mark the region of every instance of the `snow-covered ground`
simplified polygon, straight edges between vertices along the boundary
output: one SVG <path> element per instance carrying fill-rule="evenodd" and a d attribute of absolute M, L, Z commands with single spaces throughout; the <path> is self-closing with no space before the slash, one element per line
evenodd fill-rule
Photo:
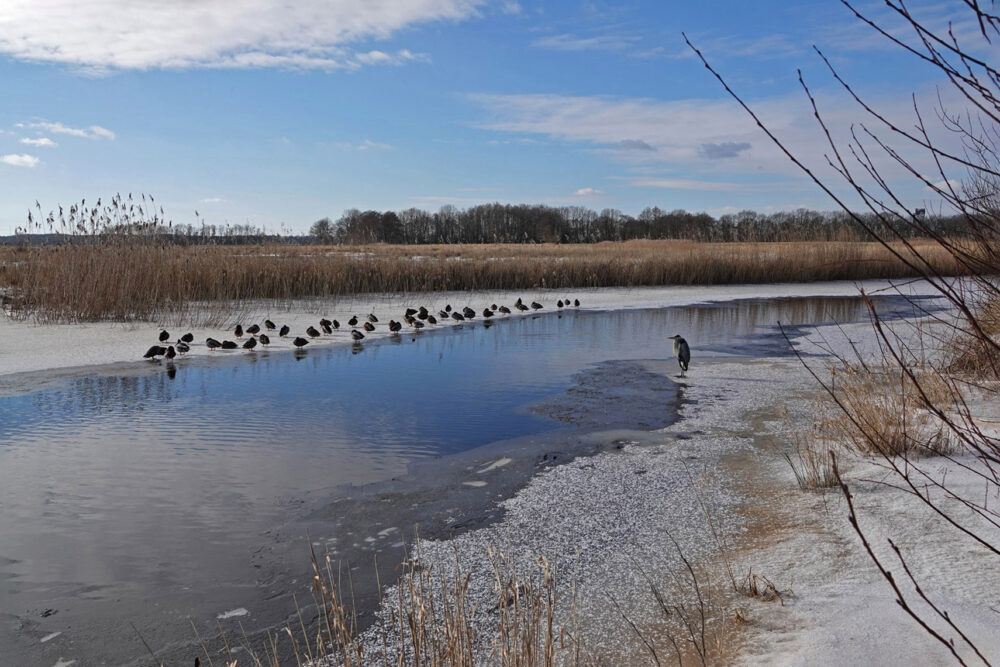
<path fill-rule="evenodd" d="M 789 284 L 644 288 L 620 288 L 552 290 L 525 290 L 518 292 L 451 292 L 402 295 L 372 294 L 334 300 L 293 301 L 276 306 L 265 304 L 240 304 L 239 313 L 229 324 L 228 329 L 180 326 L 175 322 L 40 324 L 0 317 L 0 375 L 134 361 L 138 361 L 150 345 L 158 344 L 157 336 L 163 328 L 169 331 L 172 342 L 188 331 L 195 334 L 190 356 L 210 354 L 203 341 L 208 337 L 233 339 L 232 326 L 239 322 L 245 327 L 270 317 L 279 327 L 286 323 L 291 329 L 291 336 L 282 340 L 271 334 L 272 349 L 292 349 L 293 336 L 306 336 L 305 329 L 323 317 L 340 320 L 341 331 L 309 342 L 311 346 L 345 344 L 353 342 L 346 321 L 356 314 L 362 322 L 370 312 L 379 318 L 377 330 L 366 337 L 388 336 L 387 324 L 390 318 L 401 320 L 405 308 L 426 306 L 434 315 L 448 304 L 460 308 L 467 305 L 476 310 L 478 319 L 483 308 L 493 304 L 511 306 L 519 296 L 527 303 L 537 299 L 549 311 L 554 310 L 558 299 L 579 299 L 583 309 L 652 308 L 746 298 L 769 298 L 787 296 L 855 296 L 859 285 L 871 292 L 892 293 L 886 281 L 849 282 L 841 281 L 800 285 Z M 926 285 L 908 283 L 904 289 L 928 294 Z M 212 354 L 248 354 L 243 349 Z"/>
<path fill-rule="evenodd" d="M 744 542 L 737 559 L 772 579 L 785 593 L 785 604 L 747 601 L 751 616 L 739 662 L 748 665 L 941 665 L 958 663 L 950 651 L 903 611 L 889 585 L 874 566 L 848 519 L 848 505 L 839 489 L 817 492 L 799 491 L 788 464 L 772 451 L 756 457 L 755 484 L 744 485 L 758 514 L 766 516 L 764 533 Z M 927 598 L 954 621 L 990 663 L 1000 662 L 1000 558 L 944 521 L 929 505 L 903 489 L 902 479 L 879 459 L 867 459 L 840 452 L 838 462 L 850 489 L 861 528 L 881 562 L 893 575 L 910 606 L 936 631 L 953 642 L 965 664 L 983 664 L 971 648 L 920 597 L 890 545 L 895 543 Z M 955 498 L 948 499 L 940 489 L 930 491 L 936 505 L 1000 549 L 1000 530 L 957 499 L 965 499 L 991 507 L 1000 501 L 1000 488 L 993 473 L 971 455 L 919 459 L 916 464 L 936 481 L 944 483 Z M 757 438 L 788 444 L 792 439 L 788 429 L 811 425 L 814 401 L 806 396 L 787 401 L 782 407 L 794 416 L 787 420 L 774 413 L 758 429 Z M 968 406 L 987 436 L 998 437 L 1000 406 L 970 393 Z M 830 340 L 845 354 L 844 335 L 872 346 L 871 330 L 857 323 L 840 332 L 822 327 L 812 338 Z M 774 370 L 790 363 L 774 360 Z M 794 367 L 787 368 L 789 377 L 799 373 Z"/>

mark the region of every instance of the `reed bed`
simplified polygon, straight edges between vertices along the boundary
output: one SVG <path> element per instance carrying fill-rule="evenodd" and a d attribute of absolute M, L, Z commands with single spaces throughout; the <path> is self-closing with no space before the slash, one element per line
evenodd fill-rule
<path fill-rule="evenodd" d="M 371 246 L 179 246 L 138 239 L 107 243 L 83 242 L 51 247 L 0 248 L 0 292 L 5 310 L 11 317 L 66 322 L 111 320 L 124 321 L 175 318 L 196 304 L 217 303 L 238 311 L 241 303 L 253 300 L 282 300 L 373 293 L 590 287 L 620 287 L 823 281 L 845 279 L 905 278 L 915 274 L 879 244 L 843 242 L 799 243 L 703 243 L 684 241 L 636 241 L 596 244 Z M 943 275 L 959 273 L 952 258 L 934 244 L 919 247 Z"/>

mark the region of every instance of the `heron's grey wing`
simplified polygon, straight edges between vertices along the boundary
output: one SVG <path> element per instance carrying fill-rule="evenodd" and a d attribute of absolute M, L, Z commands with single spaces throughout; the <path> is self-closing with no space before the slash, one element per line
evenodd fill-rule
<path fill-rule="evenodd" d="M 678 358 L 686 364 L 690 361 L 690 350 L 687 342 L 682 340 L 679 345 Z"/>

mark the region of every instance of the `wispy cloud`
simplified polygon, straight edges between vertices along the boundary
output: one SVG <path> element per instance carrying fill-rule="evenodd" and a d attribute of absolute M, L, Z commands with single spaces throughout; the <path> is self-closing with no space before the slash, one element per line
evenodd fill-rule
<path fill-rule="evenodd" d="M 656 168 L 660 173 L 627 178 L 635 187 L 720 191 L 735 188 L 739 182 L 759 184 L 765 177 L 772 183 L 803 179 L 802 174 L 774 144 L 766 140 L 744 110 L 728 100 L 683 99 L 666 101 L 640 98 L 616 98 L 604 96 L 572 96 L 545 94 L 476 95 L 467 98 L 482 108 L 481 128 L 519 136 L 538 136 L 566 144 L 569 148 L 600 153 L 631 168 Z M 829 150 L 824 133 L 817 129 L 807 98 L 791 93 L 750 100 L 757 115 L 788 146 L 792 146 L 798 158 L 816 173 L 838 181 L 826 163 Z M 851 140 L 851 127 L 869 121 L 850 97 L 828 90 L 812 90 L 834 139 L 843 146 Z M 876 94 L 867 100 L 899 127 L 913 122 L 904 97 Z M 872 157 L 888 178 L 906 178 L 896 161 L 876 150 Z M 926 169 L 928 157 L 913 147 L 900 147 L 917 168 Z M 934 139 L 951 150 L 961 150 L 945 132 Z M 927 88 L 926 104 L 937 102 L 933 89 Z M 626 141 L 621 137 L 643 137 Z M 641 148 L 637 140 L 651 149 Z"/>
<path fill-rule="evenodd" d="M 37 138 L 21 138 L 20 143 L 27 145 L 38 147 L 56 147 L 59 145 L 48 137 L 41 137 Z"/>
<path fill-rule="evenodd" d="M 604 194 L 602 190 L 590 187 L 584 187 L 586 188 L 581 188 L 575 191 L 573 195 L 580 197 L 589 198 L 598 197 Z"/>
<path fill-rule="evenodd" d="M 751 149 L 751 142 L 735 142 L 729 141 L 720 143 L 704 143 L 699 147 L 698 156 L 709 159 L 724 159 L 737 157 L 742 152 Z"/>
<path fill-rule="evenodd" d="M 532 42 L 532 46 L 566 52 L 591 51 L 623 51 L 634 46 L 641 39 L 636 36 L 621 34 L 606 34 L 589 37 L 582 37 L 574 34 L 566 33 L 543 37 Z"/>
<path fill-rule="evenodd" d="M 38 165 L 40 162 L 39 158 L 26 154 L 7 154 L 0 156 L 0 163 L 17 167 L 25 167 L 32 168 Z"/>
<path fill-rule="evenodd" d="M 210 197 L 208 198 L 200 199 L 198 203 L 205 204 L 210 204 L 223 203 L 227 201 L 224 197 Z"/>
<path fill-rule="evenodd" d="M 374 50 L 363 53 L 357 53 L 353 55 L 353 59 L 361 64 L 370 66 L 379 65 L 392 65 L 397 66 L 416 61 L 423 62 L 429 62 L 429 55 L 413 53 L 405 48 L 394 53 L 389 53 L 378 50 Z"/>
<path fill-rule="evenodd" d="M 500 7 L 501 12 L 505 14 L 518 16 L 524 13 L 522 5 L 516 0 L 502 0 Z"/>
<path fill-rule="evenodd" d="M 749 39 L 732 36 L 692 36 L 692 42 L 700 50 L 714 58 L 730 58 L 767 60 L 801 55 L 804 51 L 804 45 L 783 34 L 773 34 Z M 669 57 L 681 59 L 694 58 L 696 54 L 688 47 L 684 45 Z"/>
<path fill-rule="evenodd" d="M 349 2 L 302 0 L 292 3 L 269 0 L 200 0 L 196 2 L 164 2 L 160 0 L 104 0 L 86 3 L 75 0 L 5 0 L 0 5 L 0 51 L 18 59 L 104 69 L 288 67 L 318 69 L 355 68 L 363 64 L 392 64 L 387 62 L 373 62 L 371 53 L 351 55 L 349 44 L 365 39 L 384 39 L 405 28 L 434 21 L 457 21 L 473 17 L 486 0 L 372 0 Z"/>
<path fill-rule="evenodd" d="M 370 150 L 390 150 L 394 148 L 392 145 L 373 141 L 366 139 L 358 144 L 347 142 L 343 142 L 336 144 L 339 148 L 347 150 L 367 151 Z"/>
<path fill-rule="evenodd" d="M 23 129 L 36 129 L 56 134 L 60 134 L 82 138 L 115 140 L 116 136 L 115 132 L 95 124 L 85 128 L 79 128 L 67 126 L 60 122 L 36 121 L 38 122 L 16 123 L 15 127 Z"/>
<path fill-rule="evenodd" d="M 634 139 L 621 140 L 617 145 L 620 149 L 627 150 L 655 151 L 656 149 L 645 141 Z"/>
<path fill-rule="evenodd" d="M 640 187 L 679 190 L 714 191 L 727 191 L 747 188 L 746 184 L 723 182 L 692 180 L 690 179 L 648 178 L 634 180 L 629 184 L 634 187 Z"/>

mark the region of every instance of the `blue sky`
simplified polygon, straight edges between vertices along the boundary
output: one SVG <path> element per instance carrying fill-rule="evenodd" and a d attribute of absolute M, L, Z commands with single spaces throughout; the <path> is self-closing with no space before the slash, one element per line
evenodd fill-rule
<path fill-rule="evenodd" d="M 724 2 L 537 2 L 533 0 L 267 0 L 172 2 L 157 0 L 3 0 L 0 11 L 0 233 L 11 233 L 38 199 L 44 208 L 128 192 L 153 194 L 176 223 L 193 222 L 195 209 L 209 224 L 241 223 L 302 232 L 318 217 L 338 217 L 346 208 L 379 209 L 462 207 L 489 201 L 618 208 L 632 215 L 651 205 L 719 214 L 744 209 L 834 208 L 769 143 L 682 43 L 683 30 L 728 80 L 812 164 L 822 164 L 824 148 L 796 78 L 800 67 L 838 133 L 862 116 L 837 89 L 810 45 L 823 47 L 844 77 L 892 116 L 912 120 L 911 92 L 929 106 L 935 101 L 936 73 L 889 47 L 836 0 Z M 939 25 L 952 17 L 956 1 L 918 4 L 924 19 Z M 910 184 L 904 192 L 914 203 L 930 197 L 930 191 Z M 861 3 L 875 15 L 885 15 L 880 3 Z"/>

